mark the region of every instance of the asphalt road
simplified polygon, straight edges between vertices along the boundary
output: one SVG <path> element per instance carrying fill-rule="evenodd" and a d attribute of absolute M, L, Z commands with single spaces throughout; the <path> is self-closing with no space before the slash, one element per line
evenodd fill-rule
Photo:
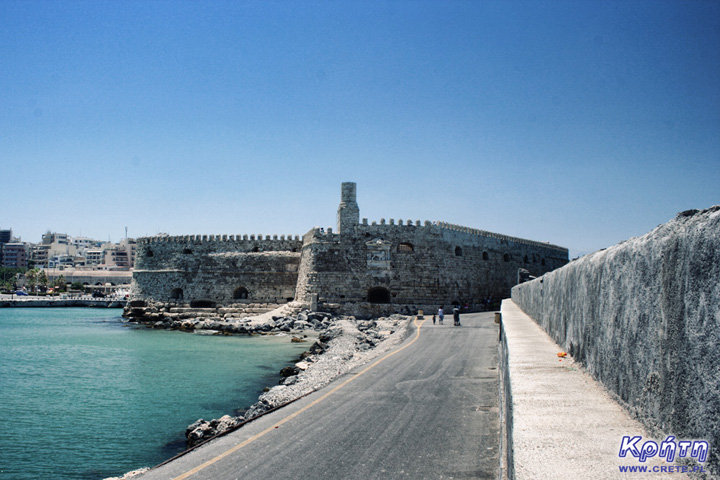
<path fill-rule="evenodd" d="M 375 361 L 341 377 L 327 387 L 284 408 L 251 422 L 234 433 L 215 440 L 167 464 L 140 476 L 141 480 L 172 479 L 320 479 L 495 479 L 498 475 L 498 449 L 499 439 L 497 329 L 492 313 L 462 315 L 462 327 L 453 327 L 451 315 L 443 326 L 433 325 L 430 316 L 396 349 Z"/>

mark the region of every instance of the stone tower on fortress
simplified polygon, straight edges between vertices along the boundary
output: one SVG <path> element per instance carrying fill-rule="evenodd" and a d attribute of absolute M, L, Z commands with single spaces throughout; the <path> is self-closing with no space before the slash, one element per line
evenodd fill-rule
<path fill-rule="evenodd" d="M 356 199 L 356 184 L 352 182 L 344 182 L 341 186 L 341 202 L 338 208 L 337 219 L 337 225 L 338 233 L 346 232 L 359 223 L 359 208 Z"/>
<path fill-rule="evenodd" d="M 568 249 L 558 246 L 440 222 L 385 219 L 370 222 L 365 218 L 360 221 L 356 183 L 342 183 L 340 203 L 337 212 L 337 230 L 314 228 L 302 236 L 222 235 L 157 236 L 139 239 L 131 295 L 131 304 L 141 307 L 151 304 L 162 307 L 249 308 L 268 310 L 289 302 L 301 308 L 367 317 L 396 313 L 414 313 L 417 309 L 434 310 L 440 305 L 458 304 L 474 310 L 487 308 L 488 302 L 508 297 L 511 289 L 518 281 L 519 270 L 538 276 L 568 263 Z"/>

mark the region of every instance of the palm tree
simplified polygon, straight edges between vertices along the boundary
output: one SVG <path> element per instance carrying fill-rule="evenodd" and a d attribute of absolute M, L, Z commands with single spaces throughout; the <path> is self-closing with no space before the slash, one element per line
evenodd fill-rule
<path fill-rule="evenodd" d="M 64 277 L 64 275 L 61 275 L 55 280 L 54 285 L 58 291 L 62 291 L 62 292 L 66 291 L 66 283 L 67 283 Z"/>
<path fill-rule="evenodd" d="M 38 281 L 41 287 L 42 286 L 46 288 L 47 288 L 48 284 L 48 278 L 46 273 L 45 270 L 41 270 L 38 276 Z"/>
<path fill-rule="evenodd" d="M 37 284 L 39 270 L 37 269 L 31 269 L 26 272 L 25 275 L 26 282 L 30 289 L 30 291 L 34 291 Z"/>

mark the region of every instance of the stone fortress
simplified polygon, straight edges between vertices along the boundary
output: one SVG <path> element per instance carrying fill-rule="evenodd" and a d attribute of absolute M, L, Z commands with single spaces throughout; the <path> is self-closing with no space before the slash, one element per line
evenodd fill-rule
<path fill-rule="evenodd" d="M 568 263 L 568 249 L 558 246 L 440 222 L 392 220 L 368 223 L 367 219 L 360 220 L 356 194 L 356 184 L 348 182 L 341 185 L 341 200 L 337 214 L 337 233 L 331 229 L 313 228 L 303 236 L 221 235 L 158 236 L 138 239 L 135 265 L 129 305 L 142 317 L 144 307 L 152 305 L 167 309 L 233 309 L 234 313 L 261 313 L 289 303 L 295 307 L 365 318 L 397 313 L 415 313 L 420 309 L 433 312 L 441 305 L 459 305 L 469 310 L 482 310 L 508 296 L 520 276 L 539 276 Z"/>

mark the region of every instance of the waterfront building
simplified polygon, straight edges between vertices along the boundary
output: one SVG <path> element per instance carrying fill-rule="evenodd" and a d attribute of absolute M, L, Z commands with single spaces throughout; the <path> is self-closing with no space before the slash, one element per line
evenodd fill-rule
<path fill-rule="evenodd" d="M 41 267 L 48 267 L 49 255 L 50 249 L 50 245 L 42 244 L 39 245 L 33 244 L 30 245 L 29 263 L 33 266 L 40 268 Z"/>
<path fill-rule="evenodd" d="M 136 240 L 127 238 L 122 240 L 119 244 L 113 245 L 105 250 L 104 264 L 109 267 L 117 267 L 125 269 L 132 269 L 135 261 L 136 245 Z"/>
<path fill-rule="evenodd" d="M 2 253 L 2 261 L 1 265 L 4 267 L 17 268 L 27 268 L 28 264 L 28 249 L 26 244 L 19 242 L 13 243 L 5 243 L 0 246 Z"/>
<path fill-rule="evenodd" d="M 85 251 L 85 259 L 86 265 L 100 265 L 104 263 L 105 250 L 100 248 L 95 248 L 93 249 L 89 249 Z"/>

